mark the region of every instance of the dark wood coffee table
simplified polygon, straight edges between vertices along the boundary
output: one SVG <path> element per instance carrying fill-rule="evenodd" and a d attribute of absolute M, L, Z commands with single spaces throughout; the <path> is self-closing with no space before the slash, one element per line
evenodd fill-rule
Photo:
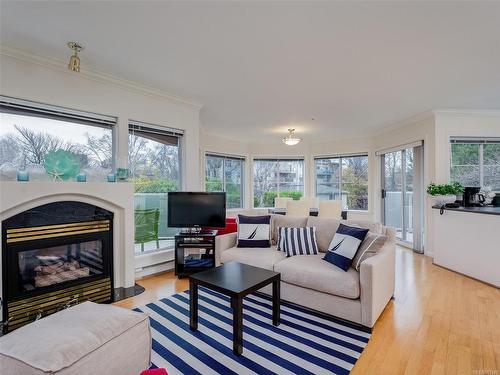
<path fill-rule="evenodd" d="M 273 284 L 273 290 L 272 303 L 273 307 L 272 320 L 273 325 L 278 326 L 280 323 L 280 273 L 264 269 L 235 262 L 230 262 L 216 268 L 194 274 L 189 276 L 190 292 L 190 326 L 191 330 L 197 330 L 198 326 L 198 285 L 203 286 L 231 297 L 231 306 L 233 310 L 233 353 L 241 356 L 243 349 L 243 298 L 247 295 L 258 290 L 271 283 Z"/>

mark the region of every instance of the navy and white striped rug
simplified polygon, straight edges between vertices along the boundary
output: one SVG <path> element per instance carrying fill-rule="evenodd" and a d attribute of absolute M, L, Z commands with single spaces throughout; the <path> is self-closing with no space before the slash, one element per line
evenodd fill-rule
<path fill-rule="evenodd" d="M 272 325 L 272 305 L 270 299 L 260 295 L 249 295 L 244 300 L 244 313 L 243 354 L 239 357 L 232 353 L 232 314 L 229 298 L 219 293 L 200 287 L 199 292 L 199 330 L 194 332 L 189 329 L 189 293 L 186 291 L 134 310 L 149 313 L 153 339 L 152 348 L 152 367 L 165 367 L 170 375 L 179 374 L 316 374 L 348 374 L 367 345 L 370 335 L 353 327 L 326 319 L 302 308 L 283 303 L 281 309 L 281 324 L 277 327 Z"/>

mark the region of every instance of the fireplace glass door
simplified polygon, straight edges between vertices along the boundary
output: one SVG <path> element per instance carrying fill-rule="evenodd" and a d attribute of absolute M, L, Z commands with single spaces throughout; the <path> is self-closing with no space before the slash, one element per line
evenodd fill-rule
<path fill-rule="evenodd" d="M 18 254 L 18 260 L 20 289 L 25 292 L 66 282 L 103 274 L 105 272 L 103 258 L 103 240 L 92 240 L 92 241 L 73 243 L 56 246 L 39 248 L 31 250 L 21 251 Z"/>

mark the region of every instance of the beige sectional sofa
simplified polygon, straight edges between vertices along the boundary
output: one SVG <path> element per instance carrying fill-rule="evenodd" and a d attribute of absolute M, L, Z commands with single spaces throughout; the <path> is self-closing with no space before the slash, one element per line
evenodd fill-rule
<path fill-rule="evenodd" d="M 279 272 L 281 273 L 281 298 L 285 300 L 359 324 L 372 328 L 394 292 L 395 274 L 395 231 L 378 223 L 363 221 L 349 221 L 312 217 L 289 217 L 281 215 L 273 215 L 271 222 L 271 230 L 272 246 L 268 248 L 237 248 L 237 233 L 223 235 L 216 237 L 216 259 L 218 264 L 235 261 Z M 322 259 L 340 223 L 367 228 L 370 232 L 388 236 L 382 248 L 377 254 L 364 260 L 361 264 L 359 272 L 351 267 L 347 272 Z M 276 250 L 277 227 L 304 227 L 311 226 L 316 227 L 316 236 L 320 255 L 302 255 L 287 257 L 285 253 Z M 270 294 L 271 288 L 263 288 L 262 292 Z"/>

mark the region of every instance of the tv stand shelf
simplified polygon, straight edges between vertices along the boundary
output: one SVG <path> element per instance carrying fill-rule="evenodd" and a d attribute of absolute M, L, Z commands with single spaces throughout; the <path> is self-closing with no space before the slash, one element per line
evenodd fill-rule
<path fill-rule="evenodd" d="M 217 234 L 217 230 L 194 233 L 182 232 L 175 236 L 175 275 L 182 278 L 191 274 L 215 267 L 215 238 Z"/>

